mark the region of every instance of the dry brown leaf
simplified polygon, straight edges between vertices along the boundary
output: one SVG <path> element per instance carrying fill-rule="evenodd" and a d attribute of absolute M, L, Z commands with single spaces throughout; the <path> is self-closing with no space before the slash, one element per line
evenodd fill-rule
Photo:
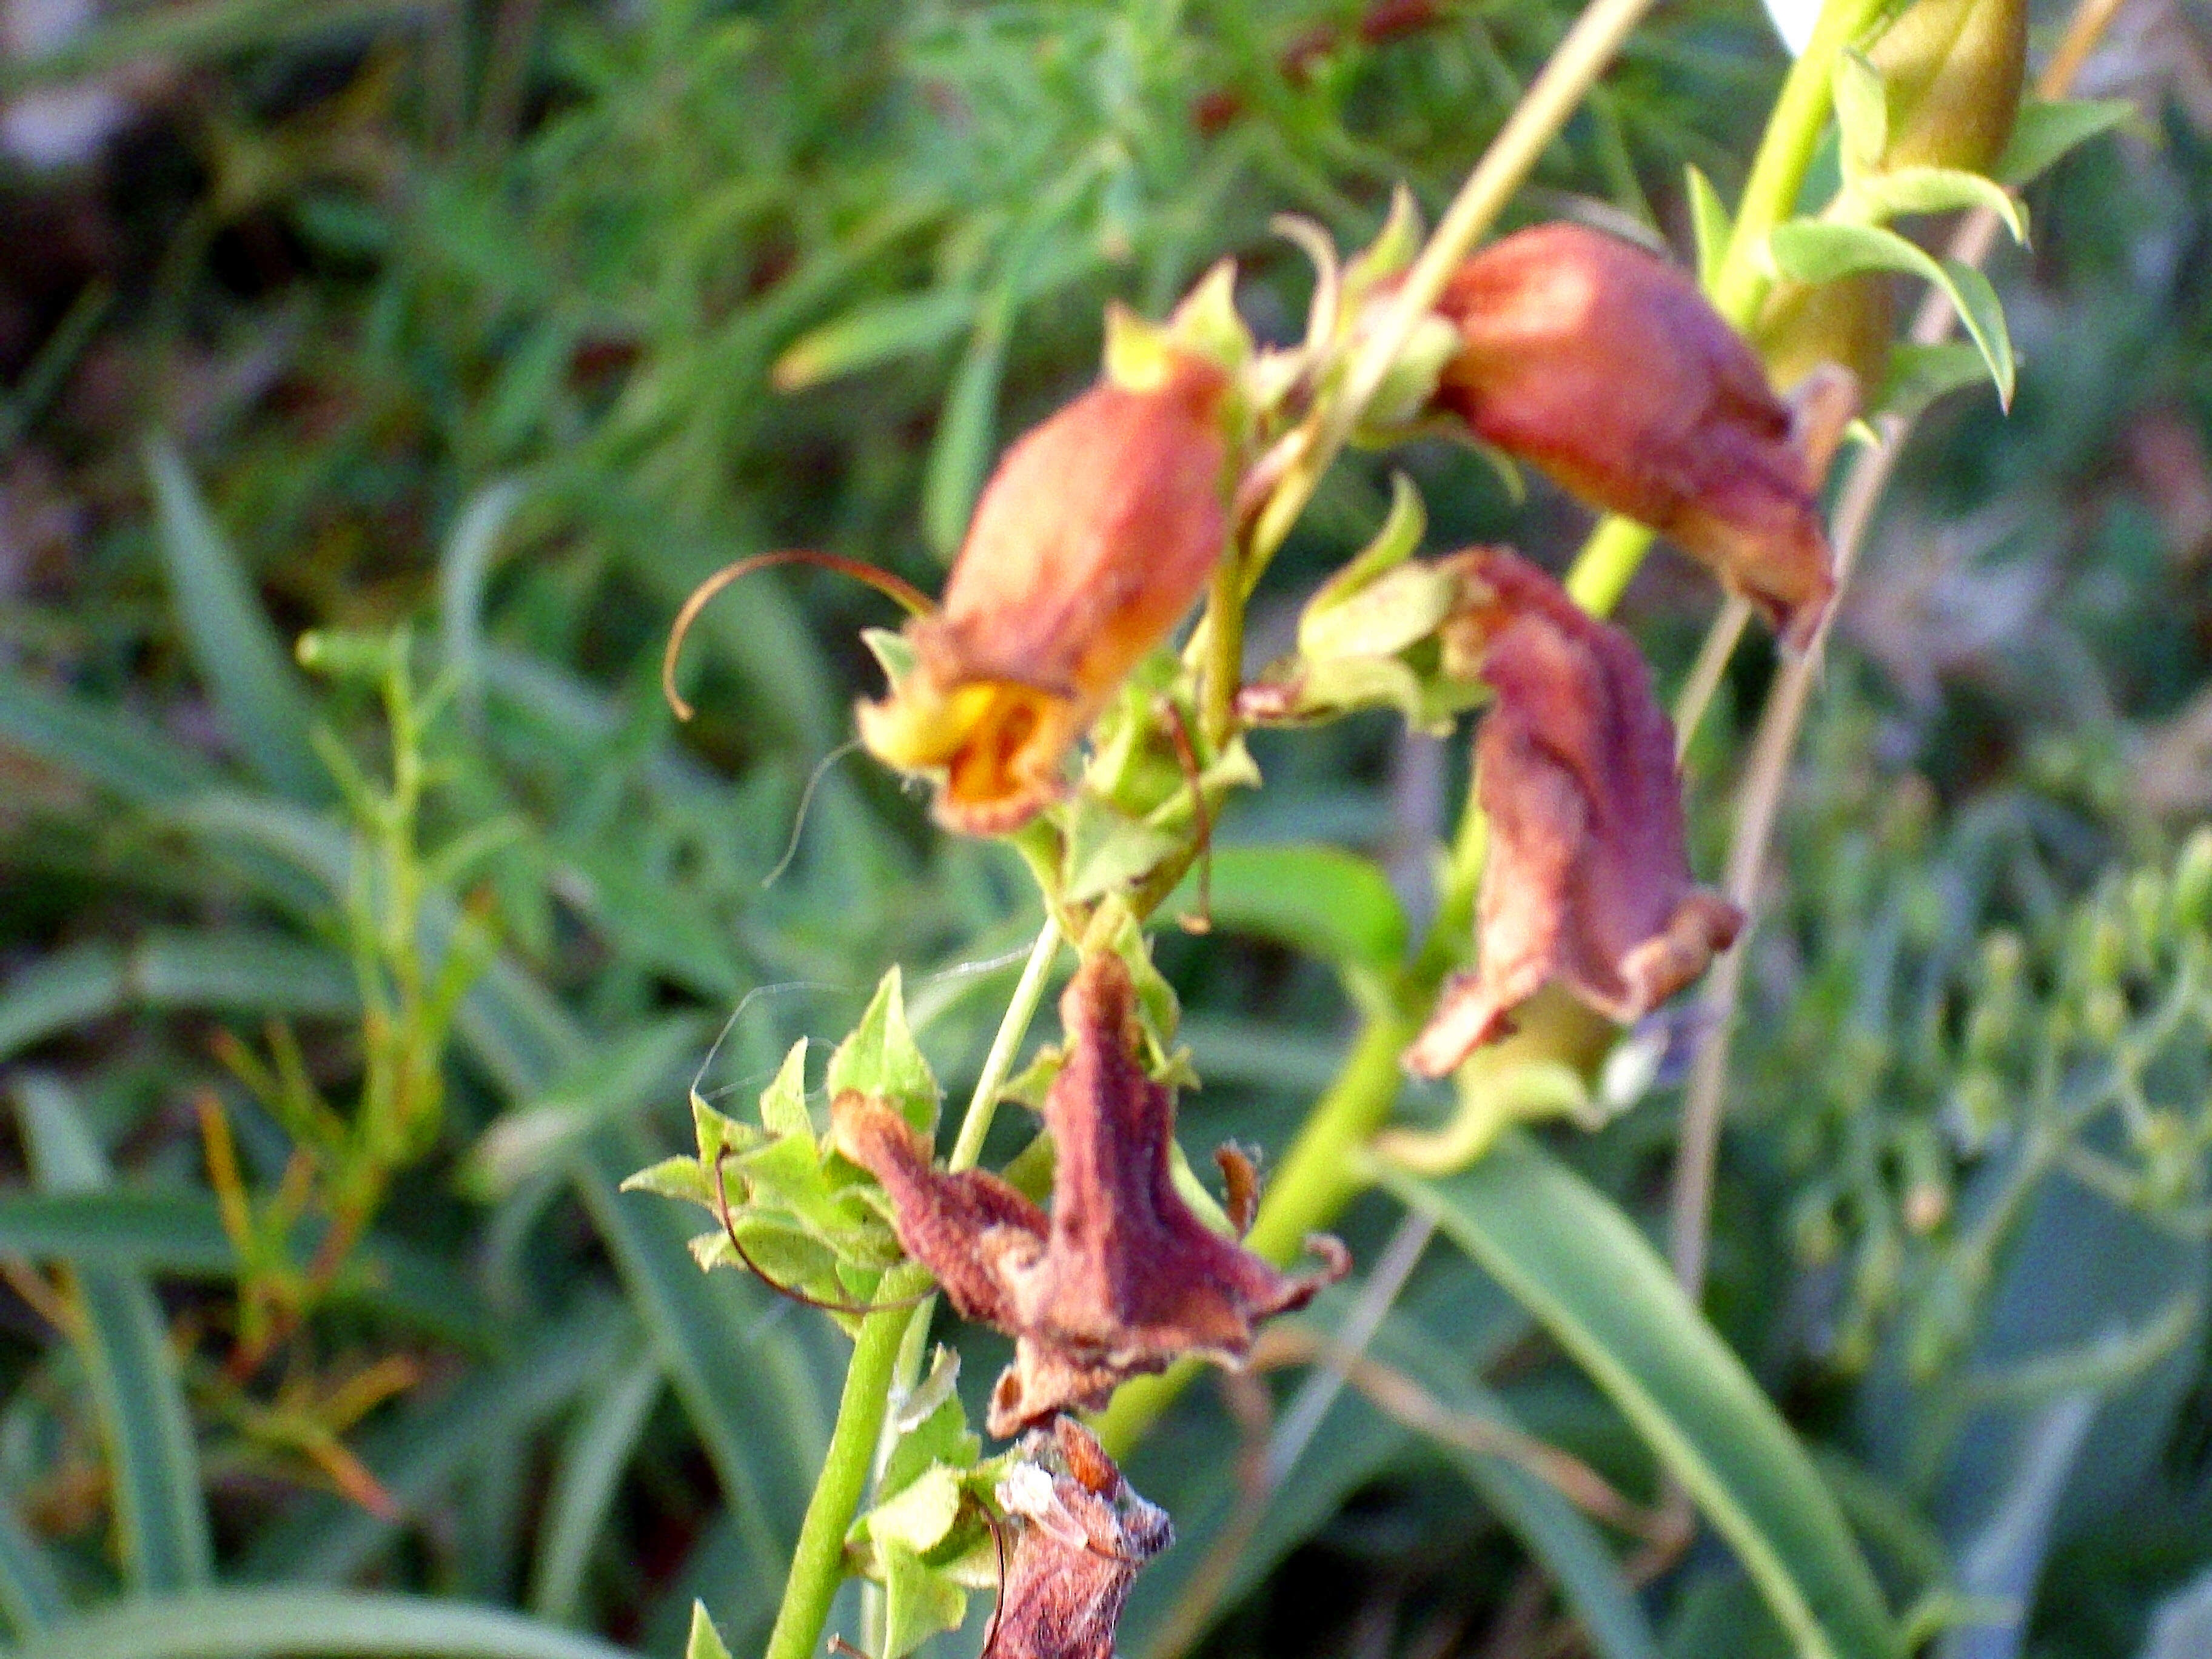
<path fill-rule="evenodd" d="M 988 1421 L 992 1433 L 1006 1436 L 1061 1410 L 1101 1407 L 1119 1382 L 1194 1353 L 1234 1365 L 1248 1352 L 1259 1320 L 1302 1305 L 1349 1265 L 1334 1238 L 1309 1241 L 1326 1265 L 1314 1274 L 1288 1276 L 1199 1221 L 1171 1183 L 1174 1092 L 1147 1076 L 1138 1059 L 1131 976 L 1119 957 L 1102 952 L 1085 963 L 1060 1001 L 1068 1054 L 1042 1108 L 1056 1152 L 1050 1217 L 996 1176 L 975 1170 L 948 1175 L 933 1168 L 928 1146 L 889 1104 L 848 1092 L 832 1105 L 840 1149 L 878 1179 L 893 1201 L 893 1226 L 908 1253 L 933 1272 L 962 1315 L 993 1324 L 1016 1337 L 1016 1358 L 994 1389 Z"/>
<path fill-rule="evenodd" d="M 1450 1071 L 1477 1047 L 1510 1030 L 1510 1012 L 1551 979 L 1617 1023 L 1633 1022 L 1699 975 L 1713 953 L 1732 943 L 1743 918 L 1733 904 L 1693 887 L 1686 866 L 1680 793 L 1671 726 L 1653 697 L 1644 659 L 1625 635 L 1582 611 L 1550 576 L 1506 549 L 1478 547 L 1448 560 L 1466 585 L 1466 599 L 1447 635 L 1447 651 L 1497 692 L 1476 738 L 1476 789 L 1490 837 L 1478 903 L 1479 968 L 1447 985 L 1435 1013 L 1405 1056 L 1409 1070 L 1435 1077 Z"/>

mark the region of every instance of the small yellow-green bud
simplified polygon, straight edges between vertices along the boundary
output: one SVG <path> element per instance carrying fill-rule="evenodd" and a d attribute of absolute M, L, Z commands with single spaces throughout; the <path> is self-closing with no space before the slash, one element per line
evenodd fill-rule
<path fill-rule="evenodd" d="M 2026 58 L 2027 15 L 2027 0 L 1916 0 L 1874 41 L 1865 55 L 1884 82 L 1887 132 L 1879 170 L 1924 166 L 1986 173 L 2009 141 L 2021 94 Z"/>

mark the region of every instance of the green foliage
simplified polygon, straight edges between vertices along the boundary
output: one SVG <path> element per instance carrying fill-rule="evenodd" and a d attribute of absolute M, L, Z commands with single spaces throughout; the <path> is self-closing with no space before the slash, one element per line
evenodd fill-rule
<path fill-rule="evenodd" d="M 933 1132 L 983 1058 L 1037 916 L 1020 861 L 924 829 L 867 763 L 833 755 L 878 680 L 858 646 L 875 603 L 812 574 L 760 577 L 701 622 L 701 714 L 679 734 L 652 688 L 673 605 L 733 555 L 812 543 L 934 581 L 1011 434 L 1088 378 L 1103 351 L 1142 353 L 1142 330 L 1101 337 L 1109 301 L 1164 315 L 1217 260 L 1259 342 L 1289 339 L 1321 274 L 1269 231 L 1295 210 L 1352 248 L 1434 215 L 1557 41 L 1575 9 L 1444 6 L 1392 39 L 1353 7 L 526 5 L 401 16 L 392 8 L 224 3 L 120 13 L 3 79 L 8 90 L 155 59 L 178 64 L 127 149 L 75 175 L 9 171 L 0 197 L 31 221 L 92 223 L 92 252 L 30 231 L 0 258 L 0 1055 L 19 1112 L 19 1177 L 0 1192 L 15 1339 L 0 1358 L 0 1604 L 23 1659 L 321 1652 L 599 1659 L 757 1651 L 774 1613 L 837 1410 L 854 1317 L 781 1301 L 737 1267 L 720 1220 L 780 1283 L 856 1306 L 881 1295 L 895 1243 L 878 1194 L 824 1139 L 828 1095 L 883 1092 Z M 1394 1651 L 1508 1631 L 1532 1564 L 1606 1655 L 1753 1651 L 1765 1596 L 1830 1630 L 1876 1628 L 1822 1487 L 1806 1485 L 1777 1408 L 1812 1447 L 1897 1607 L 1981 1607 L 1971 1520 L 2032 1468 L 2014 1431 L 2055 1400 L 2117 1401 L 2153 1449 L 2089 1443 L 2072 1480 L 2148 1517 L 2140 1559 L 2066 1515 L 2051 1559 L 2087 1564 L 2114 1613 L 2047 1593 L 2041 1653 L 2127 1652 L 2168 1581 L 2199 1571 L 2208 1012 L 2203 840 L 2136 795 L 2124 757 L 2190 789 L 2185 711 L 2207 672 L 2188 490 L 2203 447 L 2203 137 L 2165 113 L 2164 149 L 2089 141 L 2135 106 L 2029 104 L 1988 177 L 1933 171 L 1839 184 L 1768 245 L 1802 276 L 1903 269 L 1966 301 L 1972 339 L 1919 356 L 1899 351 L 1880 407 L 1916 411 L 1987 373 L 2010 393 L 1932 408 L 1930 459 L 1908 478 L 1899 521 L 1954 520 L 1964 503 L 2056 538 L 1952 568 L 1932 536 L 1910 544 L 1971 622 L 2003 610 L 1998 579 L 2056 571 L 2033 623 L 1917 657 L 1849 626 L 1820 694 L 1745 1020 L 1727 1154 L 1712 1311 L 1759 1389 L 1702 1327 L 1607 1291 L 1657 1297 L 1627 1218 L 1667 1126 L 1671 1066 L 1647 1103 L 1593 1136 L 1561 1134 L 1514 1218 L 1514 1247 L 1579 1276 L 1565 1352 L 1523 1341 L 1528 1320 L 1498 1291 L 1521 1257 L 1438 1255 L 1384 1321 L 1370 1350 L 1445 1415 L 1404 1421 L 1356 1389 L 1325 1411 L 1239 1545 L 1237 1428 L 1209 1393 L 1185 1397 L 1129 1463 L 1186 1541 L 1141 1581 L 1127 1646 L 1335 1651 L 1336 1608 L 1396 1625 Z M 1134 684 L 1098 742 L 1105 763 L 1051 865 L 1060 894 L 1086 902 L 1148 872 L 1194 915 L 1205 891 L 1215 933 L 1116 941 L 1143 962 L 1149 1060 L 1185 1089 L 1183 1139 L 1267 1147 L 1285 1182 L 1355 1016 L 1393 1016 L 1466 952 L 1463 916 L 1423 951 L 1437 799 L 1458 783 L 1419 741 L 1360 719 L 1199 756 L 1203 789 L 1267 772 L 1212 826 L 1210 872 L 1172 865 L 1194 833 L 1190 780 Z M 1431 671 L 1431 597 L 1411 556 L 1475 538 L 1543 541 L 1557 518 L 1541 489 L 1524 514 L 1478 459 L 1404 449 L 1417 496 L 1355 456 L 1328 480 L 1255 601 L 1258 653 L 1293 647 L 1343 680 L 1331 707 L 1387 702 L 1418 725 L 1463 713 Z M 1742 8 L 1666 9 L 1549 150 L 1520 210 L 1692 224 L 1708 276 L 1780 64 Z M 883 1590 L 872 1624 L 839 1618 L 878 1658 L 973 1650 L 1003 1455 L 984 1456 L 949 1358 L 893 1408 L 878 1478 L 831 1559 Z M 1724 1516 L 1753 1594 L 1707 1554 L 1638 1593 L 1635 1547 L 1516 1449 L 1565 1452 L 1641 1498 L 1653 1446 Z M 1993 286 L 1922 252 L 1921 213 L 2033 191 L 2037 267 L 2004 254 Z M 1700 868 L 1748 721 L 1721 719 L 1698 740 Z M 1663 672 L 1680 665 L 1682 617 L 1664 582 L 1630 619 Z M 1723 1396 L 1753 1425 L 1668 1427 Z M 1350 1296 L 1317 1305 L 1304 1334 L 1351 1331 Z M 1449 1427 L 1485 1422 L 1525 1439 L 1472 1450 Z M 1370 1216 L 1346 1224 L 1364 1273 L 1382 1254 Z M 1358 1052 L 1394 1090 L 1395 1040 Z"/>

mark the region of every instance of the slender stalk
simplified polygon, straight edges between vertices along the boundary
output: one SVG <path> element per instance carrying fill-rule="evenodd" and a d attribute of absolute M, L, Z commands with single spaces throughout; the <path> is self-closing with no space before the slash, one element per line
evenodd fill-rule
<path fill-rule="evenodd" d="M 870 1314 L 863 1320 L 848 1370 L 826 1457 L 802 1522 L 782 1600 L 763 1659 L 813 1659 L 842 1578 L 844 1538 L 864 1495 L 890 1395 L 892 1374 L 908 1324 L 908 1310 L 903 1308 Z M 894 1299 L 912 1293 L 928 1281 L 918 1270 L 904 1267 L 885 1275 L 881 1294 Z"/>
<path fill-rule="evenodd" d="M 1043 994 L 1062 937 L 1056 919 L 1048 915 L 1038 934 L 987 1055 L 947 1161 L 952 1172 L 972 1168 L 978 1161 L 994 1115 L 996 1104 Z"/>
<path fill-rule="evenodd" d="M 1393 305 L 1350 366 L 1340 393 L 1316 415 L 1312 441 L 1290 467 L 1252 529 L 1244 579 L 1248 590 L 1284 539 L 1456 267 L 1509 202 L 1656 0 L 1595 0 L 1577 20 L 1467 178 L 1406 276 Z"/>
<path fill-rule="evenodd" d="M 842 1542 L 884 1453 L 890 1401 L 910 1390 L 920 1370 L 936 1298 L 933 1295 L 913 1308 L 888 1309 L 865 1317 L 848 1370 L 827 1455 L 807 1510 L 764 1659 L 811 1659 L 842 1575 Z M 992 1042 L 957 1132 L 947 1164 L 954 1171 L 973 1167 L 981 1153 L 1001 1091 L 1043 994 L 1062 937 L 1057 921 L 1047 915 Z M 928 1285 L 927 1274 L 909 1264 L 885 1276 L 879 1300 L 901 1300 Z"/>

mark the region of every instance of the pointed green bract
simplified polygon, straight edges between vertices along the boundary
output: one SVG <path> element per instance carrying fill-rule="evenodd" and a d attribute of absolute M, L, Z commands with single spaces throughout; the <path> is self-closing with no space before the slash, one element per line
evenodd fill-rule
<path fill-rule="evenodd" d="M 886 973 L 857 1025 L 834 1053 L 829 1063 L 825 1085 L 833 1097 L 848 1090 L 889 1100 L 925 1135 L 934 1132 L 941 1093 L 927 1061 L 913 1039 L 903 1009 L 901 969 L 896 965 Z"/>

